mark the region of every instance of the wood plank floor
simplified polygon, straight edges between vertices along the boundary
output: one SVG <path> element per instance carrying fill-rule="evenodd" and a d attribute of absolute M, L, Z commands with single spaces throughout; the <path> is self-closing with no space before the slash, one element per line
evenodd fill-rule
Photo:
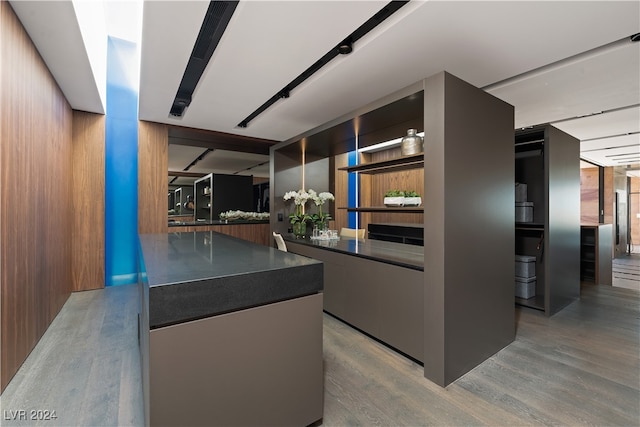
<path fill-rule="evenodd" d="M 73 293 L 53 322 L 1 396 L 0 426 L 140 426 L 144 424 L 141 379 L 137 333 L 138 294 L 136 285 L 126 285 L 97 290 Z M 56 420 L 31 420 L 31 411 L 44 411 L 55 411 Z M 20 420 L 20 411 L 25 411 L 27 420 Z"/>
<path fill-rule="evenodd" d="M 640 292 L 621 288 L 585 284 L 579 301 L 550 318 L 532 309 L 516 308 L 517 340 L 447 388 L 440 388 L 422 377 L 422 367 L 328 315 L 324 316 L 325 400 L 324 419 L 317 425 L 336 426 L 453 426 L 484 425 L 497 426 L 538 425 L 601 426 L 639 426 L 640 420 Z M 122 286 L 74 294 L 2 396 L 2 425 L 91 426 L 105 425 L 142 426 L 142 401 L 135 325 L 137 294 L 134 286 Z M 59 419 L 41 422 L 6 420 L 10 413 L 22 409 L 54 409 Z"/>
<path fill-rule="evenodd" d="M 612 260 L 612 272 L 613 276 L 612 281 L 613 286 L 636 290 L 640 291 L 640 254 L 632 253 L 633 254 L 623 255 Z"/>

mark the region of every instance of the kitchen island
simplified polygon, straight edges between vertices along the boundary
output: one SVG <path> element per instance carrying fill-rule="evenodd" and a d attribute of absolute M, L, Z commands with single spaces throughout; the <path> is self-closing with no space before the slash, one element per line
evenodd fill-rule
<path fill-rule="evenodd" d="M 314 240 L 307 238 L 299 239 L 289 235 L 284 235 L 288 251 L 320 260 L 324 263 L 324 310 L 417 361 L 424 362 L 424 247 L 377 240 L 363 240 L 342 237 L 338 240 Z"/>
<path fill-rule="evenodd" d="M 323 266 L 321 262 L 210 231 L 140 235 L 140 340 L 146 425 L 308 425 L 322 418 L 323 401 L 322 348 L 322 308 Z"/>

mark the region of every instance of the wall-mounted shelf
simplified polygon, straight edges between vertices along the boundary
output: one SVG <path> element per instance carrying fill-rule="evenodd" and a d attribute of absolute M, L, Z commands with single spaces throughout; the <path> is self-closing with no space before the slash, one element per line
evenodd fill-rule
<path fill-rule="evenodd" d="M 516 222 L 515 224 L 515 228 L 516 230 L 525 231 L 531 230 L 532 231 L 541 231 L 541 232 L 545 231 L 545 224 L 541 223 L 526 223 Z"/>
<path fill-rule="evenodd" d="M 338 209 L 345 209 L 349 212 L 395 212 L 418 213 L 424 213 L 424 207 L 393 207 L 377 206 L 375 207 L 338 207 Z"/>
<path fill-rule="evenodd" d="M 339 168 L 339 170 L 344 170 L 350 172 L 357 172 L 365 174 L 371 174 L 393 172 L 404 170 L 414 169 L 423 167 L 424 163 L 424 157 L 423 153 L 419 153 L 412 155 L 399 157 L 392 159 L 366 163 L 353 166 Z"/>

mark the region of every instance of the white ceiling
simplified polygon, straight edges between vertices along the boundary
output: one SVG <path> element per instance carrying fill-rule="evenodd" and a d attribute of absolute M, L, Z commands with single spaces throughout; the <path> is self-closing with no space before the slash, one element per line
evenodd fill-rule
<path fill-rule="evenodd" d="M 168 114 L 208 5 L 206 1 L 144 1 L 143 16 L 139 113 L 140 119 L 280 141 L 288 139 L 440 71 L 445 70 L 515 105 L 515 128 L 550 122 L 581 140 L 582 156 L 599 165 L 637 164 L 616 162 L 624 151 L 629 159 L 640 150 L 640 43 L 629 42 L 629 36 L 640 32 L 640 1 L 412 1 L 355 44 L 353 53 L 337 58 L 250 123 L 246 129 L 236 125 L 385 5 L 386 1 L 240 1 L 182 119 L 172 118 Z M 96 80 L 87 64 L 88 52 L 76 39 L 80 36 L 77 11 L 66 2 L 48 2 L 45 9 L 28 0 L 11 3 L 74 108 L 98 112 L 95 96 Z M 247 156 L 245 165 L 223 149 L 210 153 L 212 166 L 230 172 L 262 160 Z"/>

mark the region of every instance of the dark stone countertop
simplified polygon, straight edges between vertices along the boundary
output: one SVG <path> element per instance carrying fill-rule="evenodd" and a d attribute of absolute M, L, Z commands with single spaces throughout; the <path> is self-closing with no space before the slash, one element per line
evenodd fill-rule
<path fill-rule="evenodd" d="M 189 226 L 196 226 L 219 225 L 229 225 L 252 224 L 269 224 L 269 219 L 265 220 L 222 220 L 200 221 L 168 221 L 168 227 Z"/>
<path fill-rule="evenodd" d="M 308 237 L 304 238 L 297 238 L 292 235 L 282 235 L 286 242 L 296 243 L 354 256 L 422 271 L 424 270 L 424 247 L 413 245 L 370 239 L 358 239 L 341 237 L 340 240 L 313 240 Z"/>
<path fill-rule="evenodd" d="M 323 266 L 321 262 L 297 255 L 211 231 L 159 234 L 144 234 L 140 236 L 141 254 L 143 258 L 143 286 L 148 288 L 149 329 L 161 327 L 317 293 L 323 291 Z"/>
<path fill-rule="evenodd" d="M 424 225 L 421 223 L 415 224 L 417 223 L 370 223 L 369 226 L 381 226 L 398 227 L 407 228 L 424 229 Z"/>

